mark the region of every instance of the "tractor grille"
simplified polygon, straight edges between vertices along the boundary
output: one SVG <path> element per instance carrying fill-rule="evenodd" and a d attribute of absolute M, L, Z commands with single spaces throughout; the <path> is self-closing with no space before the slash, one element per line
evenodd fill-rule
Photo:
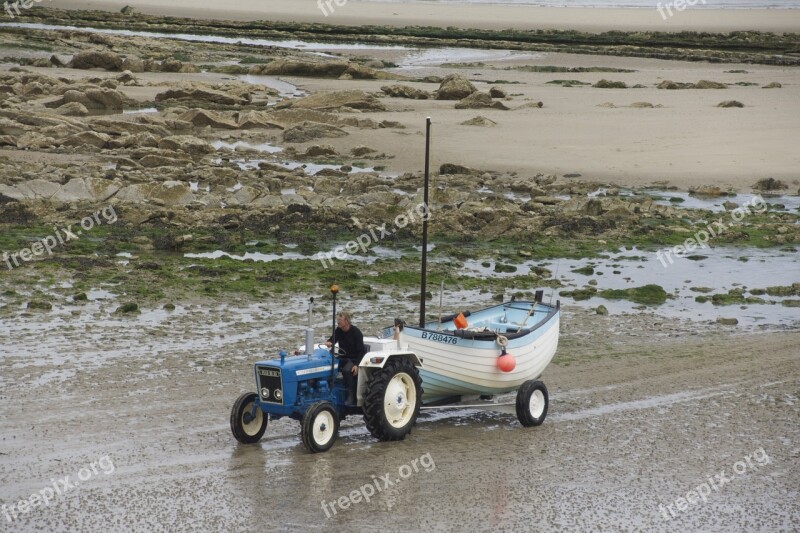
<path fill-rule="evenodd" d="M 284 401 L 283 389 L 281 375 L 281 369 L 273 367 L 257 367 L 257 377 L 259 389 L 258 393 L 261 401 L 264 402 L 283 405 Z"/>

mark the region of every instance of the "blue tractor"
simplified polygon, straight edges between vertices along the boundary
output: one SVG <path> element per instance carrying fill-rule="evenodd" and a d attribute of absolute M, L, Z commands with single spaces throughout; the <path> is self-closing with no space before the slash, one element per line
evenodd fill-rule
<path fill-rule="evenodd" d="M 259 441 L 267 430 L 268 421 L 288 417 L 300 421 L 302 440 L 307 449 L 314 453 L 326 451 L 332 447 L 338 435 L 340 421 L 351 415 L 363 415 L 367 428 L 375 438 L 385 441 L 402 440 L 409 434 L 418 416 L 422 402 L 422 383 L 419 372 L 423 362 L 412 352 L 401 350 L 396 340 L 365 337 L 364 342 L 367 352 L 359 366 L 356 405 L 346 405 L 347 389 L 343 379 L 337 370 L 338 358 L 334 348 L 314 344 L 314 333 L 311 327 L 313 297 L 309 305 L 309 326 L 306 332 L 305 346 L 290 356 L 281 351 L 279 358 L 257 362 L 254 366 L 254 377 L 257 392 L 243 393 L 232 406 L 230 421 L 233 435 L 240 443 L 251 444 Z M 338 287 L 331 286 L 333 301 L 334 333 Z"/>

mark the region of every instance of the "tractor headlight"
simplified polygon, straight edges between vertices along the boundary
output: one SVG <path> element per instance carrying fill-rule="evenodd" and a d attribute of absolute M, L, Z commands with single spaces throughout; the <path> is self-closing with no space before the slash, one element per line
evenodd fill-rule
<path fill-rule="evenodd" d="M 261 394 L 264 399 L 270 398 L 269 397 L 269 392 L 270 392 L 268 388 L 265 387 L 261 389 Z M 277 390 L 276 393 L 277 395 Z"/>
<path fill-rule="evenodd" d="M 275 399 L 277 400 L 281 400 L 282 398 L 282 391 L 279 389 L 275 389 L 274 394 Z"/>

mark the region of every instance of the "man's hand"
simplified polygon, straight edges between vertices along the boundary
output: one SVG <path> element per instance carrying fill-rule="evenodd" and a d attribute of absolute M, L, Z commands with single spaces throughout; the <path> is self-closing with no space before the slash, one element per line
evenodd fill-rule
<path fill-rule="evenodd" d="M 353 376 L 357 376 L 359 367 L 357 365 L 353 365 L 351 372 Z"/>
<path fill-rule="evenodd" d="M 332 343 L 330 341 L 326 341 L 325 344 L 326 347 L 330 348 L 332 347 Z"/>

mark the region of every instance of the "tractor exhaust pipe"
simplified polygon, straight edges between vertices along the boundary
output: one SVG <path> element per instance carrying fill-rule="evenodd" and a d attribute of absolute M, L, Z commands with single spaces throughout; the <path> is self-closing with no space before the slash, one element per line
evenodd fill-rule
<path fill-rule="evenodd" d="M 312 354 L 314 350 L 314 330 L 312 325 L 313 315 L 313 307 L 314 299 L 315 298 L 311 297 L 309 302 L 308 311 L 308 326 L 305 332 L 305 353 L 310 360 Z"/>
<path fill-rule="evenodd" d="M 332 330 L 332 342 L 330 350 L 331 361 L 330 385 L 329 383 L 330 390 L 332 390 L 335 382 L 335 346 L 337 341 L 336 338 L 336 330 L 337 326 L 336 319 L 337 312 L 336 309 L 336 301 L 339 290 L 339 285 L 333 284 L 330 289 L 332 296 L 333 303 Z"/>

